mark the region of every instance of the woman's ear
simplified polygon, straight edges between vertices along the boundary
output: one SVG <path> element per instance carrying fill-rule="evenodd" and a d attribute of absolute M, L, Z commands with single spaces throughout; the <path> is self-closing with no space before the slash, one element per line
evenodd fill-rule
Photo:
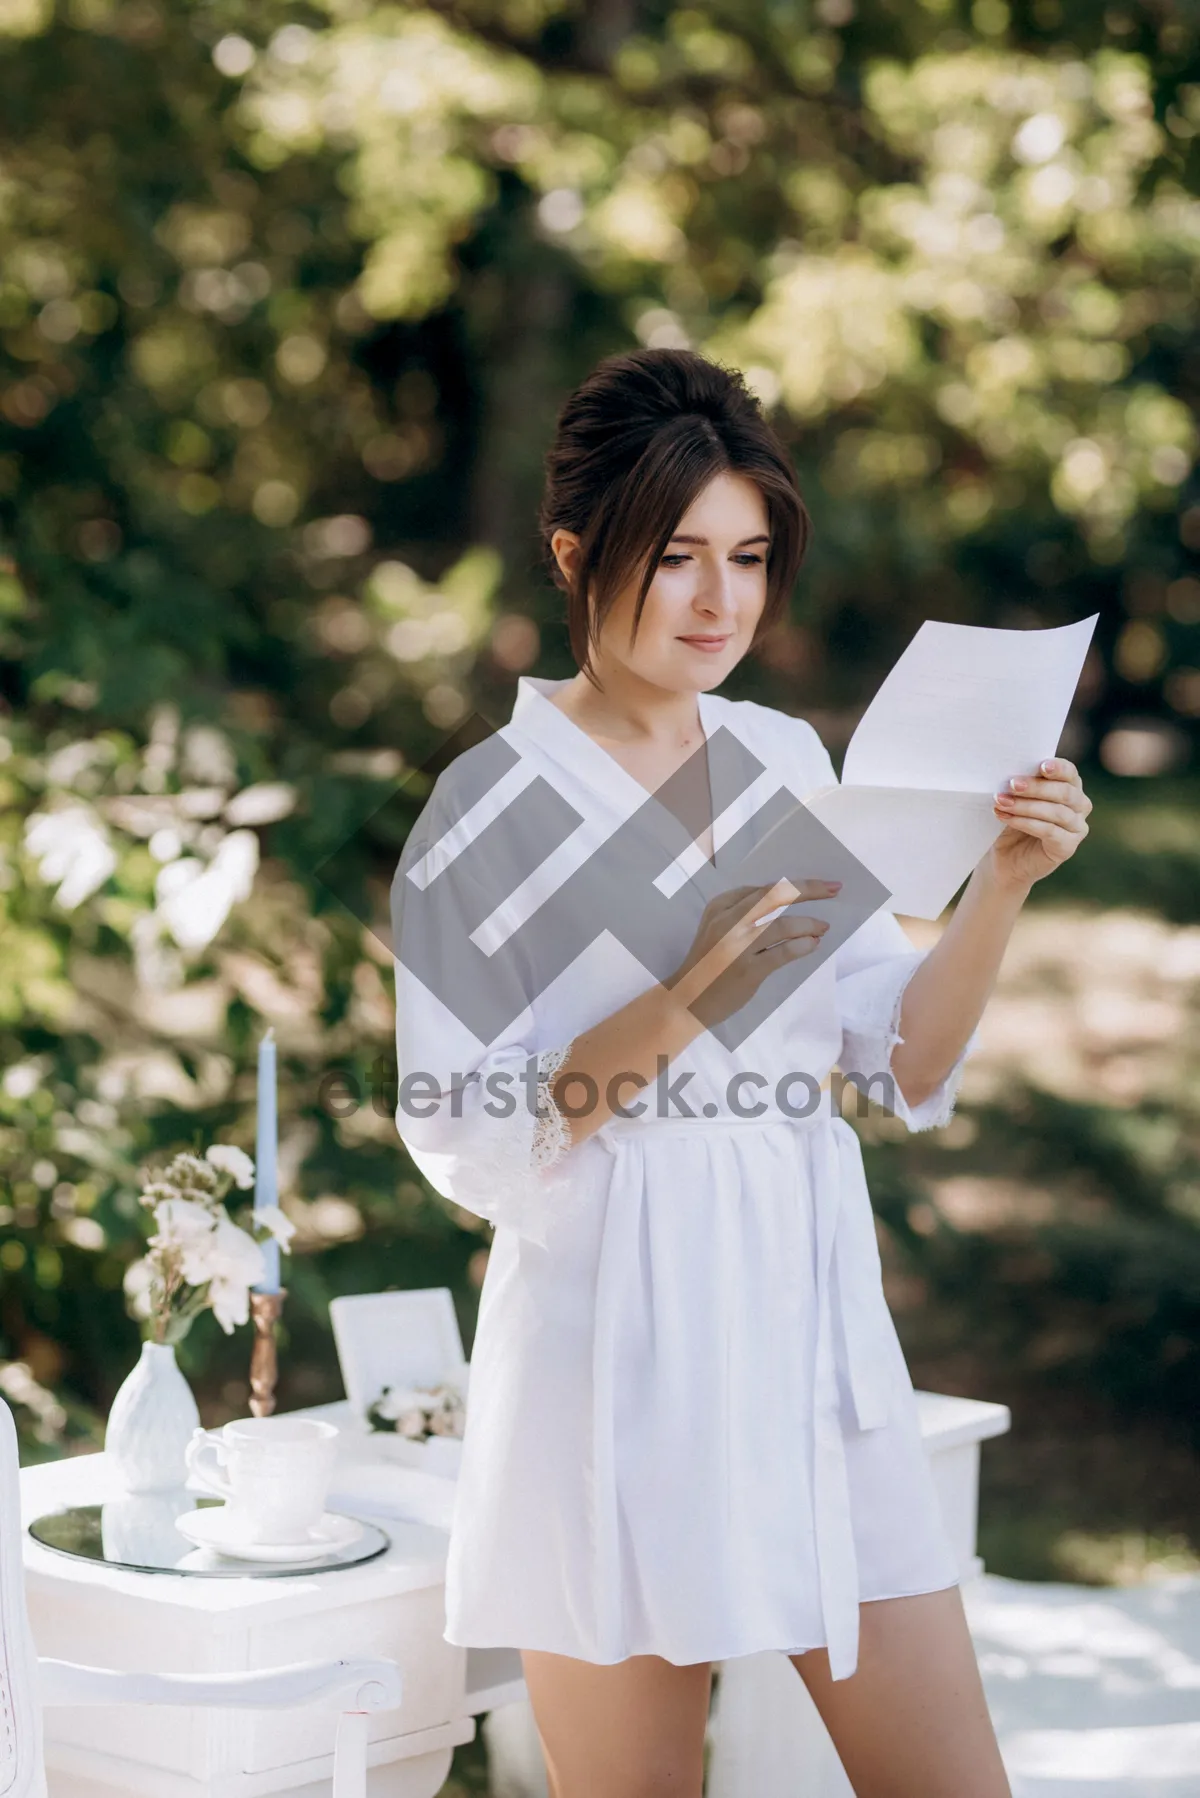
<path fill-rule="evenodd" d="M 579 536 L 575 533 L 560 528 L 555 530 L 550 541 L 551 550 L 566 583 L 572 586 L 581 546 Z"/>

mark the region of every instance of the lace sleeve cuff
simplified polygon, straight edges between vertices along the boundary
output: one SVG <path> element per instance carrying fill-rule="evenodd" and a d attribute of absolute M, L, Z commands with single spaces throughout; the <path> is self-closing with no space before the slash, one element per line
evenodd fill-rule
<path fill-rule="evenodd" d="M 843 1041 L 840 1065 L 844 1074 L 860 1076 L 870 1097 L 875 1093 L 871 1083 L 885 1073 L 890 1077 L 888 1104 L 893 1113 L 912 1132 L 938 1127 L 948 1122 L 953 1115 L 966 1062 L 979 1044 L 981 1034 L 977 1028 L 935 1090 L 917 1106 L 908 1104 L 890 1067 L 894 1048 L 904 1040 L 900 1032 L 900 1018 L 905 988 L 926 952 L 916 951 L 875 965 L 847 979 L 842 1021 Z"/>
<path fill-rule="evenodd" d="M 571 1135 L 567 1119 L 558 1109 L 552 1094 L 553 1081 L 569 1057 L 573 1043 L 545 1051 L 538 1057 L 537 1114 L 531 1149 L 531 1164 L 537 1168 L 546 1168 L 560 1161 L 571 1146 Z"/>
<path fill-rule="evenodd" d="M 551 1089 L 553 1080 L 570 1055 L 571 1042 L 542 1052 L 539 1056 L 535 1115 L 530 1133 L 513 1133 L 505 1137 L 500 1166 L 485 1170 L 495 1195 L 494 1224 L 511 1227 L 528 1239 L 545 1248 L 548 1228 L 564 1194 L 562 1168 L 571 1146 L 569 1123 L 556 1106 Z"/>

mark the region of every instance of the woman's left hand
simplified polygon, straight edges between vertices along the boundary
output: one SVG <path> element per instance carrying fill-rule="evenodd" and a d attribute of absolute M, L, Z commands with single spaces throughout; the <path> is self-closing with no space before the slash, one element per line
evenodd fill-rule
<path fill-rule="evenodd" d="M 1093 804 L 1083 790 L 1078 770 L 1068 760 L 1053 758 L 1042 763 L 1038 775 L 1014 777 L 1012 792 L 996 796 L 994 815 L 1005 820 L 1007 827 L 991 846 L 985 859 L 994 875 L 1003 885 L 1027 888 L 1050 873 L 1073 854 L 1088 833 L 1087 819 Z"/>

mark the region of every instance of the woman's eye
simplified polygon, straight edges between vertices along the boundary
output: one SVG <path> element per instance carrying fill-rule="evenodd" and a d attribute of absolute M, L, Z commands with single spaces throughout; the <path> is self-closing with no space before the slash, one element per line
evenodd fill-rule
<path fill-rule="evenodd" d="M 677 565 L 692 558 L 681 552 L 671 552 L 661 558 L 661 565 Z M 740 566 L 749 566 L 760 565 L 763 561 L 763 557 L 755 554 L 743 554 L 734 558 Z"/>

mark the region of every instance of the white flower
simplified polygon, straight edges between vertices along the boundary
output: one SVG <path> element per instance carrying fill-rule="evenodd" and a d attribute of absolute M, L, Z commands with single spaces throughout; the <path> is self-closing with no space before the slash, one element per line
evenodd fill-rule
<path fill-rule="evenodd" d="M 199 1286 L 213 1281 L 250 1286 L 262 1278 L 264 1265 L 261 1248 L 254 1238 L 240 1228 L 223 1212 L 214 1214 L 189 1200 L 166 1201 L 155 1209 L 158 1220 L 167 1212 L 167 1227 L 162 1236 L 154 1238 L 155 1247 L 164 1242 L 179 1251 L 182 1276 L 189 1285 Z"/>
<path fill-rule="evenodd" d="M 215 1318 L 225 1334 L 231 1334 L 235 1325 L 246 1324 L 249 1316 L 249 1286 L 242 1281 L 214 1278 L 209 1288 L 209 1299 Z"/>
<path fill-rule="evenodd" d="M 424 1393 L 421 1388 L 387 1388 L 376 1402 L 374 1407 L 381 1416 L 390 1421 L 395 1421 L 410 1411 L 423 1408 Z"/>
<path fill-rule="evenodd" d="M 180 1248 L 187 1254 L 212 1235 L 217 1220 L 214 1212 L 200 1202 L 180 1197 L 163 1199 L 153 1207 L 157 1233 L 151 1239 L 152 1246 Z"/>
<path fill-rule="evenodd" d="M 212 1260 L 213 1277 L 223 1281 L 241 1281 L 247 1288 L 261 1280 L 265 1271 L 265 1264 L 261 1246 L 249 1233 L 239 1227 L 226 1215 L 218 1216 Z"/>
<path fill-rule="evenodd" d="M 200 1241 L 183 1258 L 183 1276 L 189 1283 L 199 1285 L 207 1282 L 209 1303 L 222 1330 L 229 1335 L 236 1324 L 244 1324 L 249 1318 L 249 1289 L 263 1278 L 265 1266 L 260 1245 L 226 1216 L 221 1216 L 207 1239 Z"/>
<path fill-rule="evenodd" d="M 148 1256 L 129 1264 L 124 1274 L 123 1285 L 132 1317 L 139 1319 L 148 1319 L 152 1310 L 151 1298 L 155 1272 Z"/>
<path fill-rule="evenodd" d="M 377 1427 L 391 1424 L 397 1435 L 420 1442 L 430 1436 L 458 1437 L 462 1435 L 465 1412 L 463 1396 L 454 1381 L 444 1380 L 435 1386 L 388 1387 L 384 1390 L 369 1409 L 370 1418 L 378 1420 Z"/>
<path fill-rule="evenodd" d="M 463 1434 L 465 1422 L 465 1398 L 455 1383 L 447 1378 L 434 1387 L 428 1428 L 431 1434 L 458 1437 Z"/>
<path fill-rule="evenodd" d="M 272 1236 L 286 1252 L 297 1227 L 278 1205 L 255 1208 L 253 1215 L 255 1222 L 264 1225 Z"/>
<path fill-rule="evenodd" d="M 242 1150 L 233 1145 L 215 1144 L 206 1149 L 205 1158 L 210 1165 L 231 1176 L 236 1187 L 241 1190 L 248 1190 L 253 1186 L 255 1177 L 255 1166 L 251 1157 Z"/>
<path fill-rule="evenodd" d="M 203 1159 L 187 1150 L 183 1150 L 176 1154 L 165 1172 L 168 1177 L 173 1174 L 182 1186 L 190 1185 L 198 1185 L 206 1192 L 211 1192 L 216 1184 L 209 1167 Z"/>

